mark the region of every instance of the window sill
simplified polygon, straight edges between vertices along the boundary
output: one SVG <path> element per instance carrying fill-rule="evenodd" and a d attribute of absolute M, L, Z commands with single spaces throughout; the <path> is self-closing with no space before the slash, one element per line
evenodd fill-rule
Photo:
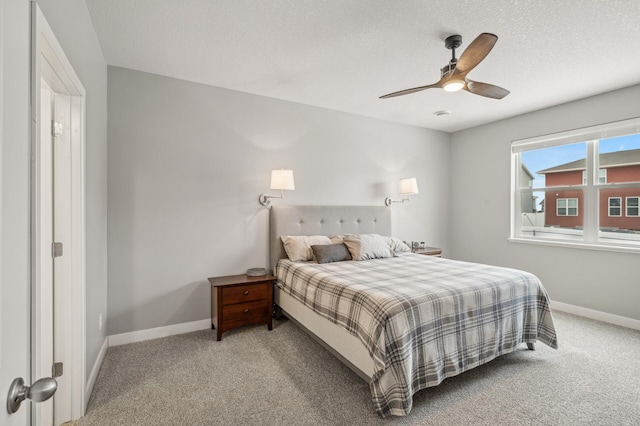
<path fill-rule="evenodd" d="M 636 247 L 616 245 L 600 244 L 591 244 L 579 242 L 558 241 L 516 237 L 511 237 L 506 240 L 513 243 L 539 245 L 561 247 L 581 249 L 601 251 L 631 253 L 640 254 L 640 246 Z"/>

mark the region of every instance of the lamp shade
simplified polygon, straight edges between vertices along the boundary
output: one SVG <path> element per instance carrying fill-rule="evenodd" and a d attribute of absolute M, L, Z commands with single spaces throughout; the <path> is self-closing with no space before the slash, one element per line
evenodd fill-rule
<path fill-rule="evenodd" d="M 292 170 L 285 170 L 281 169 L 279 170 L 272 170 L 271 179 L 270 189 L 275 190 L 295 190 L 293 172 Z"/>
<path fill-rule="evenodd" d="M 419 194 L 418 189 L 417 182 L 416 178 L 408 178 L 404 179 L 400 179 L 400 194 L 403 195 L 408 195 Z"/>

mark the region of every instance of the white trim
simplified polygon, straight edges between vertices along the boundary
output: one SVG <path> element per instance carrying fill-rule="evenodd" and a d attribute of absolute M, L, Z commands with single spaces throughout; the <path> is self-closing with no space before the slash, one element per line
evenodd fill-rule
<path fill-rule="evenodd" d="M 534 149 L 538 149 L 566 144 L 598 139 L 606 139 L 633 133 L 640 133 L 640 117 L 630 119 L 606 123 L 588 127 L 576 129 L 519 140 L 514 140 L 511 145 L 512 153 L 516 153 Z"/>
<path fill-rule="evenodd" d="M 64 344 L 64 360 L 56 359 L 56 361 L 63 361 L 66 385 L 59 388 L 57 398 L 54 398 L 55 424 L 84 416 L 86 404 L 85 396 L 86 362 L 86 305 L 86 259 L 85 255 L 86 225 L 85 221 L 86 203 L 85 199 L 86 111 L 86 91 L 50 27 L 38 5 L 34 2 L 32 38 L 32 109 L 32 146 L 37 146 L 39 133 L 40 81 L 43 77 L 54 91 L 68 96 L 70 100 L 68 115 L 70 128 L 69 136 L 71 149 L 70 156 L 70 213 L 72 224 L 69 245 L 65 244 L 65 255 L 69 256 L 69 272 L 67 286 L 60 289 L 56 288 L 56 298 L 69 302 L 63 313 L 56 312 L 54 323 L 61 323 L 67 339 L 55 345 Z M 36 421 L 45 421 L 38 418 L 38 404 L 35 404 Z M 40 289 L 37 285 L 32 284 L 35 295 Z M 39 356 L 37 352 L 31 356 L 36 363 Z M 39 313 L 34 312 L 34 318 L 37 322 Z"/>
<path fill-rule="evenodd" d="M 622 197 L 618 196 L 619 197 L 608 197 L 608 217 L 623 217 L 622 212 L 623 208 L 622 203 Z M 611 209 L 613 208 L 617 208 L 621 211 L 619 215 L 615 215 L 611 214 Z M 610 201 L 614 200 L 615 199 L 619 200 L 619 205 L 617 206 L 612 206 Z"/>
<path fill-rule="evenodd" d="M 561 240 L 541 239 L 521 237 L 512 237 L 507 238 L 507 242 L 518 243 L 552 246 L 581 249 L 616 252 L 631 253 L 640 254 L 640 245 L 633 246 L 629 245 L 624 246 L 619 243 L 613 245 L 607 245 L 602 243 L 598 244 L 592 244 L 581 242 L 571 242 L 564 239 Z"/>
<path fill-rule="evenodd" d="M 625 217 L 638 217 L 640 216 L 640 196 L 626 196 L 625 199 Z M 630 207 L 638 209 L 639 213 L 639 214 L 635 215 L 630 215 L 628 214 L 629 204 L 629 200 L 630 198 L 634 198 L 638 200 L 638 201 L 637 205 L 633 206 Z"/>
<path fill-rule="evenodd" d="M 573 314 L 600 321 L 637 330 L 640 330 L 640 320 L 635 319 L 586 308 L 552 300 L 551 305 L 552 310 L 556 310 Z"/>
<path fill-rule="evenodd" d="M 124 333 L 108 336 L 109 347 L 164 337 L 196 331 L 207 329 L 211 329 L 211 320 L 209 317 L 208 319 L 160 327 L 155 328 Z M 212 335 L 214 339 L 216 337 Z"/>
<path fill-rule="evenodd" d="M 579 204 L 578 202 L 578 198 L 572 197 L 570 198 L 557 198 L 556 201 L 556 216 L 561 217 L 575 217 L 579 216 L 578 208 Z M 559 204 L 560 201 L 566 201 L 564 209 L 566 210 L 566 214 L 562 215 L 559 212 L 560 207 Z M 576 213 L 574 214 L 569 214 L 569 209 L 574 208 L 574 207 L 569 206 L 569 201 L 573 201 L 571 200 L 575 200 L 575 209 Z"/>
<path fill-rule="evenodd" d="M 87 405 L 96 382 L 98 374 L 104 360 L 108 346 L 108 338 L 105 337 L 103 344 L 99 352 L 96 360 L 89 376 L 87 382 L 85 386 L 85 405 L 84 409 L 86 412 Z"/>

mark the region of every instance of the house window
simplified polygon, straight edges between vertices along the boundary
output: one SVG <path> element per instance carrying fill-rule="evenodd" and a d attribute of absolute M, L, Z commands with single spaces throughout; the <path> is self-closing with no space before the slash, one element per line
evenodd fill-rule
<path fill-rule="evenodd" d="M 556 211 L 557 216 L 578 216 L 578 198 L 560 198 L 556 200 Z"/>
<path fill-rule="evenodd" d="M 607 169 L 605 168 L 600 168 L 598 171 L 598 183 L 601 184 L 607 183 Z M 587 179 L 586 170 L 583 170 L 583 184 L 586 185 L 587 183 Z"/>
<path fill-rule="evenodd" d="M 635 196 L 637 197 L 626 197 L 626 216 L 629 217 L 639 217 L 640 215 L 639 205 L 640 197 Z"/>
<path fill-rule="evenodd" d="M 608 200 L 608 216 L 613 217 L 620 217 L 622 214 L 621 197 L 609 197 Z"/>
<path fill-rule="evenodd" d="M 597 246 L 595 248 L 640 251 L 640 132 L 640 118 L 628 120 L 517 141 L 512 142 L 512 193 L 511 240 L 539 241 L 544 244 L 570 244 L 574 246 Z M 531 186 L 531 176 L 535 177 Z"/>

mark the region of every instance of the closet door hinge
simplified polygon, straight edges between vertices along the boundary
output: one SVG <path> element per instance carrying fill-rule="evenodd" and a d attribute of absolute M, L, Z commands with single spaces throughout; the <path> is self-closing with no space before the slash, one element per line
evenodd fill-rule
<path fill-rule="evenodd" d="M 52 120 L 51 125 L 51 133 L 53 137 L 55 137 L 62 136 L 63 132 L 63 123 L 58 121 Z"/>
<path fill-rule="evenodd" d="M 52 245 L 52 256 L 53 258 L 60 257 L 63 255 L 63 243 L 61 242 L 53 242 Z"/>
<path fill-rule="evenodd" d="M 52 369 L 52 377 L 55 378 L 59 377 L 63 375 L 63 363 L 61 362 L 57 362 L 53 364 Z"/>

